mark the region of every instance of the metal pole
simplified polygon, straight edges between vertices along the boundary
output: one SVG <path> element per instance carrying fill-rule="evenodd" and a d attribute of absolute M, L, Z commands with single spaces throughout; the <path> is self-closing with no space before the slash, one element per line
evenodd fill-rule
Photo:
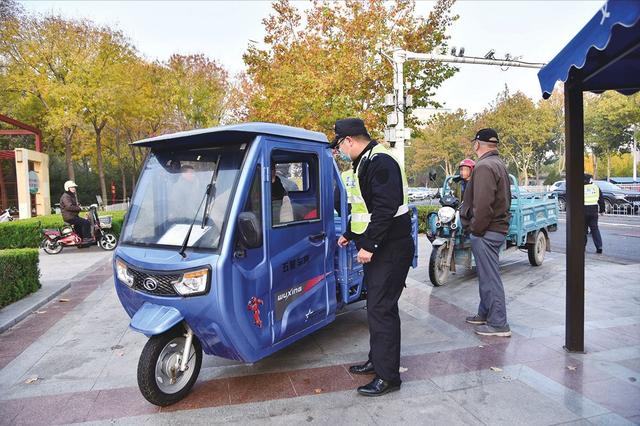
<path fill-rule="evenodd" d="M 582 89 L 575 84 L 571 84 L 573 75 L 565 85 L 565 138 L 567 213 L 567 221 L 566 240 L 567 244 L 566 269 L 566 316 L 565 349 L 570 352 L 584 352 L 584 302 L 585 298 L 584 289 L 585 240 L 584 217 L 584 131 L 583 96 Z"/>
<path fill-rule="evenodd" d="M 397 123 L 395 127 L 395 146 L 390 149 L 400 164 L 405 164 L 404 146 L 405 140 L 404 109 L 405 109 L 404 92 L 404 86 L 403 67 L 405 60 L 405 52 L 401 50 L 397 50 L 393 52 L 394 73 L 395 111 L 394 112 L 397 116 Z"/>
<path fill-rule="evenodd" d="M 420 53 L 405 51 L 401 49 L 395 49 L 392 54 L 392 59 L 394 75 L 393 81 L 394 85 L 394 113 L 397 119 L 395 126 L 394 132 L 391 132 L 392 152 L 400 163 L 404 164 L 405 157 L 404 152 L 405 133 L 404 112 L 405 107 L 403 69 L 404 62 L 408 60 L 429 61 L 434 61 L 446 63 L 457 63 L 487 65 L 506 67 L 535 68 L 536 69 L 542 68 L 545 64 L 541 63 L 531 63 L 522 61 L 493 59 L 475 57 L 432 54 Z"/>
<path fill-rule="evenodd" d="M 636 183 L 637 177 L 637 161 L 638 163 L 637 154 L 637 144 L 636 133 L 637 129 L 635 125 L 632 127 L 633 149 L 632 155 L 633 169 L 633 183 Z"/>

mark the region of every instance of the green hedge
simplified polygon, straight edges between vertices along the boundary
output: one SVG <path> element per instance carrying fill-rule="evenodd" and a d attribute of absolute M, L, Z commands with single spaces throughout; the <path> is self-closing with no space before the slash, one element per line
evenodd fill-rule
<path fill-rule="evenodd" d="M 49 228 L 58 228 L 62 226 L 64 222 L 60 214 L 55 215 L 41 216 L 33 218 L 3 223 L 0 224 L 0 249 L 29 248 L 35 248 L 39 247 L 42 237 L 41 230 Z M 125 211 L 116 211 L 114 212 L 99 212 L 99 216 L 111 215 L 113 217 L 112 226 L 112 230 L 119 236 L 124 218 Z"/>
<path fill-rule="evenodd" d="M 418 205 L 417 208 L 418 209 L 419 233 L 426 233 L 427 229 L 427 215 L 431 212 L 437 212 L 440 207 L 439 205 Z"/>
<path fill-rule="evenodd" d="M 39 254 L 37 249 L 31 248 L 25 248 L 21 249 L 14 249 L 0 250 L 0 308 L 21 299 L 29 294 L 34 292 L 41 287 L 39 280 Z"/>

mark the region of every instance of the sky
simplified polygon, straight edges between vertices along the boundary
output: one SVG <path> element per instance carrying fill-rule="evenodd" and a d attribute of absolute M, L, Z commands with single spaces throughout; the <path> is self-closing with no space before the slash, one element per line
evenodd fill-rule
<path fill-rule="evenodd" d="M 237 1 L 21 1 L 27 11 L 42 13 L 56 13 L 69 18 L 85 18 L 120 29 L 132 42 L 143 56 L 149 59 L 166 59 L 173 53 L 202 53 L 219 61 L 233 74 L 245 68 L 241 57 L 251 40 L 261 42 L 264 34 L 262 19 L 268 16 L 271 10 L 270 1 Z M 504 57 L 505 52 L 529 62 L 549 62 L 604 4 L 603 0 L 592 1 L 516 0 L 506 1 L 458 0 L 452 10 L 461 17 L 451 26 L 449 46 L 465 47 L 466 55 L 482 56 L 491 49 L 495 49 L 497 57 Z M 498 66 L 460 65 L 460 71 L 437 90 L 435 97 L 446 109 L 466 109 L 471 115 L 485 109 L 507 85 L 510 91 L 521 91 L 536 100 L 542 98 L 535 69 L 512 68 L 503 72 Z M 434 2 L 418 0 L 416 11 L 426 16 Z M 304 9 L 309 3 L 302 1 L 295 1 L 299 8 Z"/>

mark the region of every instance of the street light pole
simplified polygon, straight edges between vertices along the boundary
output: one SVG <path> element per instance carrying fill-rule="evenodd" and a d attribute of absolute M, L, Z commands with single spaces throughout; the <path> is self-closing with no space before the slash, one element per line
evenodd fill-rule
<path fill-rule="evenodd" d="M 414 60 L 427 62 L 432 61 L 447 63 L 474 64 L 499 66 L 504 67 L 511 67 L 532 68 L 537 69 L 541 68 L 546 64 L 540 63 L 532 63 L 507 59 L 494 59 L 493 56 L 484 58 L 476 57 L 419 53 L 407 51 L 400 49 L 396 49 L 392 51 L 391 60 L 394 72 L 393 85 L 394 90 L 393 97 L 393 112 L 388 115 L 387 120 L 387 127 L 385 130 L 385 140 L 390 143 L 392 152 L 400 163 L 404 165 L 404 156 L 405 140 L 410 138 L 410 129 L 405 128 L 405 107 L 408 102 L 405 101 L 403 67 L 405 62 L 409 60 Z M 389 58 L 386 54 L 385 57 Z"/>

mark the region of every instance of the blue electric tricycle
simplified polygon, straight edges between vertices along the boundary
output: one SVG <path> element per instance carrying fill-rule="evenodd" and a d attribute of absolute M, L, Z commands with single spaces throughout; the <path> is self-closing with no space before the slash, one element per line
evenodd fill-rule
<path fill-rule="evenodd" d="M 164 406 L 177 402 L 187 394 L 198 377 L 203 353 L 250 363 L 270 355 L 334 321 L 338 309 L 363 299 L 366 294 L 355 247 L 338 248 L 336 240 L 346 228 L 348 211 L 346 193 L 324 134 L 285 126 L 261 123 L 250 123 L 160 136 L 136 142 L 134 146 L 150 148 L 114 256 L 115 287 L 123 307 L 131 318 L 130 327 L 149 337 L 138 363 L 138 383 L 143 396 L 153 404 Z M 417 212 L 412 207 L 414 239 L 417 247 Z M 335 188 L 341 199 L 334 200 Z"/>
<path fill-rule="evenodd" d="M 438 211 L 429 213 L 427 217 L 427 236 L 433 246 L 429 261 L 429 279 L 434 286 L 441 286 L 446 283 L 449 273 L 456 271 L 456 264 L 461 264 L 469 268 L 472 263 L 471 245 L 469 236 L 462 228 L 459 213 L 461 193 L 456 194 L 455 182 L 461 178 L 457 175 L 447 176 L 439 193 L 441 206 Z M 558 217 L 558 204 L 556 199 L 550 197 L 549 193 L 531 193 L 519 187 L 517 179 L 510 174 L 512 196 L 510 212 L 511 216 L 510 226 L 503 249 L 521 249 L 527 251 L 530 264 L 534 266 L 542 265 L 546 251 L 550 251 L 549 232 L 557 231 Z"/>

